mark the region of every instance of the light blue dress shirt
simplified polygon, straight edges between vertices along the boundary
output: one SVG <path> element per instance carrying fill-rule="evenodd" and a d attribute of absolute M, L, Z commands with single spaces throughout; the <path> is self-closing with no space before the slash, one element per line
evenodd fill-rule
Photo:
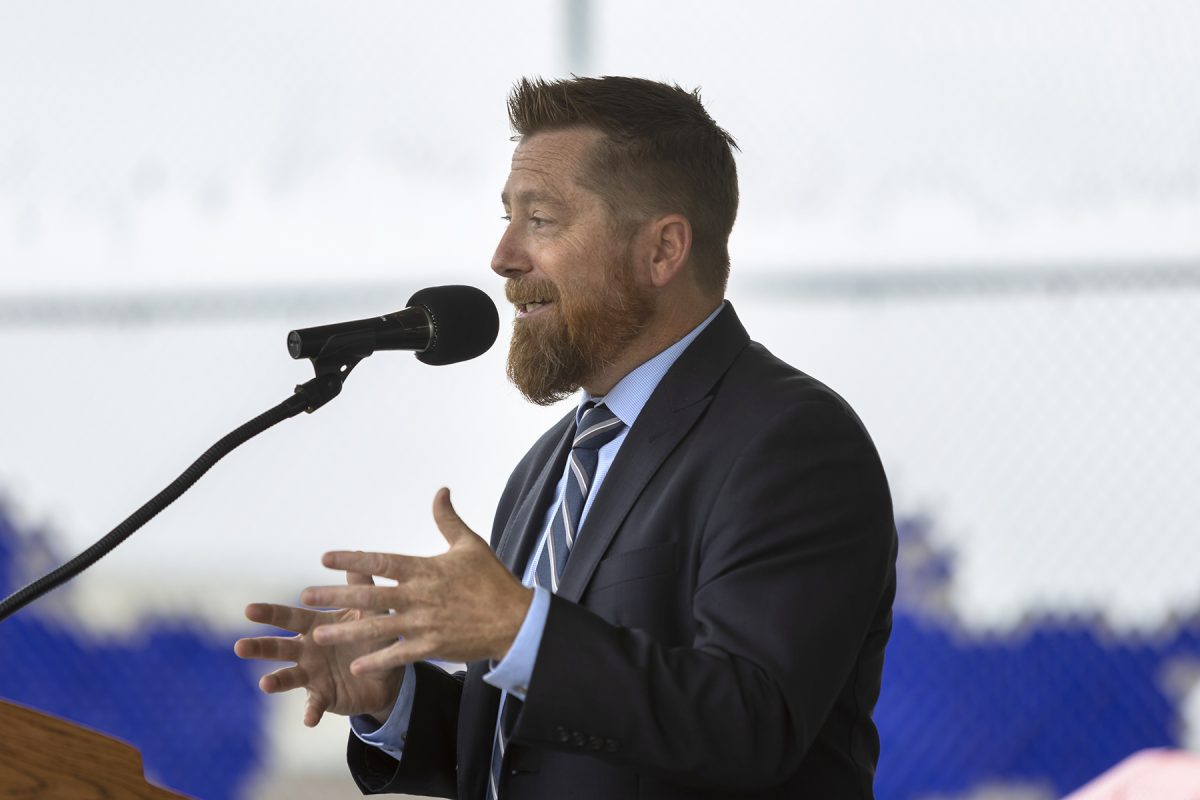
<path fill-rule="evenodd" d="M 604 397 L 593 397 L 584 390 L 576 414 L 576 422 L 581 417 L 586 403 L 602 401 L 626 426 L 611 442 L 599 449 L 596 473 L 580 519 L 579 536 L 586 536 L 584 524 L 591 506 L 630 429 L 662 379 L 681 354 L 724 308 L 723 302 L 707 318 L 680 340 L 628 374 Z M 534 598 L 516 638 L 505 657 L 483 676 L 484 681 L 524 701 L 533 671 L 550 604 L 550 591 L 534 585 Z M 412 670 L 406 670 L 392 713 L 383 725 L 377 727 L 373 718 L 366 716 L 351 717 L 351 726 L 357 736 L 365 743 L 379 747 L 396 758 L 400 758 L 410 719 L 416 682 Z M 546 513 L 542 534 L 526 567 L 523 578 L 524 585 L 533 587 L 537 560 L 543 549 L 553 515 L 561 503 L 566 487 L 568 464 L 556 486 L 554 498 Z"/>

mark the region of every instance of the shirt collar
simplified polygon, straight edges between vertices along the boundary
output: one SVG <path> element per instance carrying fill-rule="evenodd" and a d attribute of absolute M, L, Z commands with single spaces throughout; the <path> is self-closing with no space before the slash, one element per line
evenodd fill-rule
<path fill-rule="evenodd" d="M 631 427 L 664 376 L 683 352 L 727 305 L 723 302 L 703 321 L 678 341 L 627 374 L 604 397 L 595 397 L 583 390 L 576 416 L 577 423 L 582 418 L 585 404 L 603 402 L 627 427 Z"/>

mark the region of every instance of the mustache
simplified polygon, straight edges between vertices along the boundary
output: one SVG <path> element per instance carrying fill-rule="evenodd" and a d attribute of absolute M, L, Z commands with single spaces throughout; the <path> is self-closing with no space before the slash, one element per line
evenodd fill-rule
<path fill-rule="evenodd" d="M 523 279 L 509 279 L 505 286 L 505 295 L 507 300 L 515 305 L 533 302 L 551 302 L 559 300 L 559 291 L 553 283 L 547 280 L 527 278 Z"/>

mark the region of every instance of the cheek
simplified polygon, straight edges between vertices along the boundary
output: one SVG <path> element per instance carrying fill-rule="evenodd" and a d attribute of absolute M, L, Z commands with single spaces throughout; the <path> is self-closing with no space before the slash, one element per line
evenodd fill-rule
<path fill-rule="evenodd" d="M 571 294 L 576 301 L 597 301 L 596 292 L 604 291 L 619 279 L 628 279 L 627 271 L 628 254 L 624 248 L 615 248 L 610 235 L 590 230 L 564 232 L 550 241 L 544 241 L 537 246 L 534 261 L 538 273 L 555 284 L 561 294 Z"/>
<path fill-rule="evenodd" d="M 561 292 L 592 290 L 594 285 L 592 278 L 594 255 L 584 246 L 555 246 L 554 251 L 547 251 L 542 262 L 542 272 L 548 279 L 552 280 Z"/>

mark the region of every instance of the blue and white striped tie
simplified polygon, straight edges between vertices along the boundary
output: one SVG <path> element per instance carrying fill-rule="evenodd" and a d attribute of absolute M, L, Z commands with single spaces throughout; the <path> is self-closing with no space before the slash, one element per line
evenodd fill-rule
<path fill-rule="evenodd" d="M 583 511 L 595 476 L 599 449 L 614 439 L 624 429 L 624 423 L 603 405 L 593 406 L 588 405 L 581 417 L 568 459 L 568 474 L 562 502 L 552 518 L 550 529 L 536 561 L 535 584 L 556 593 L 570 552 L 576 540 Z M 504 756 L 510 732 L 521 702 L 503 691 L 497 717 L 487 798 L 493 800 L 499 798 Z"/>

